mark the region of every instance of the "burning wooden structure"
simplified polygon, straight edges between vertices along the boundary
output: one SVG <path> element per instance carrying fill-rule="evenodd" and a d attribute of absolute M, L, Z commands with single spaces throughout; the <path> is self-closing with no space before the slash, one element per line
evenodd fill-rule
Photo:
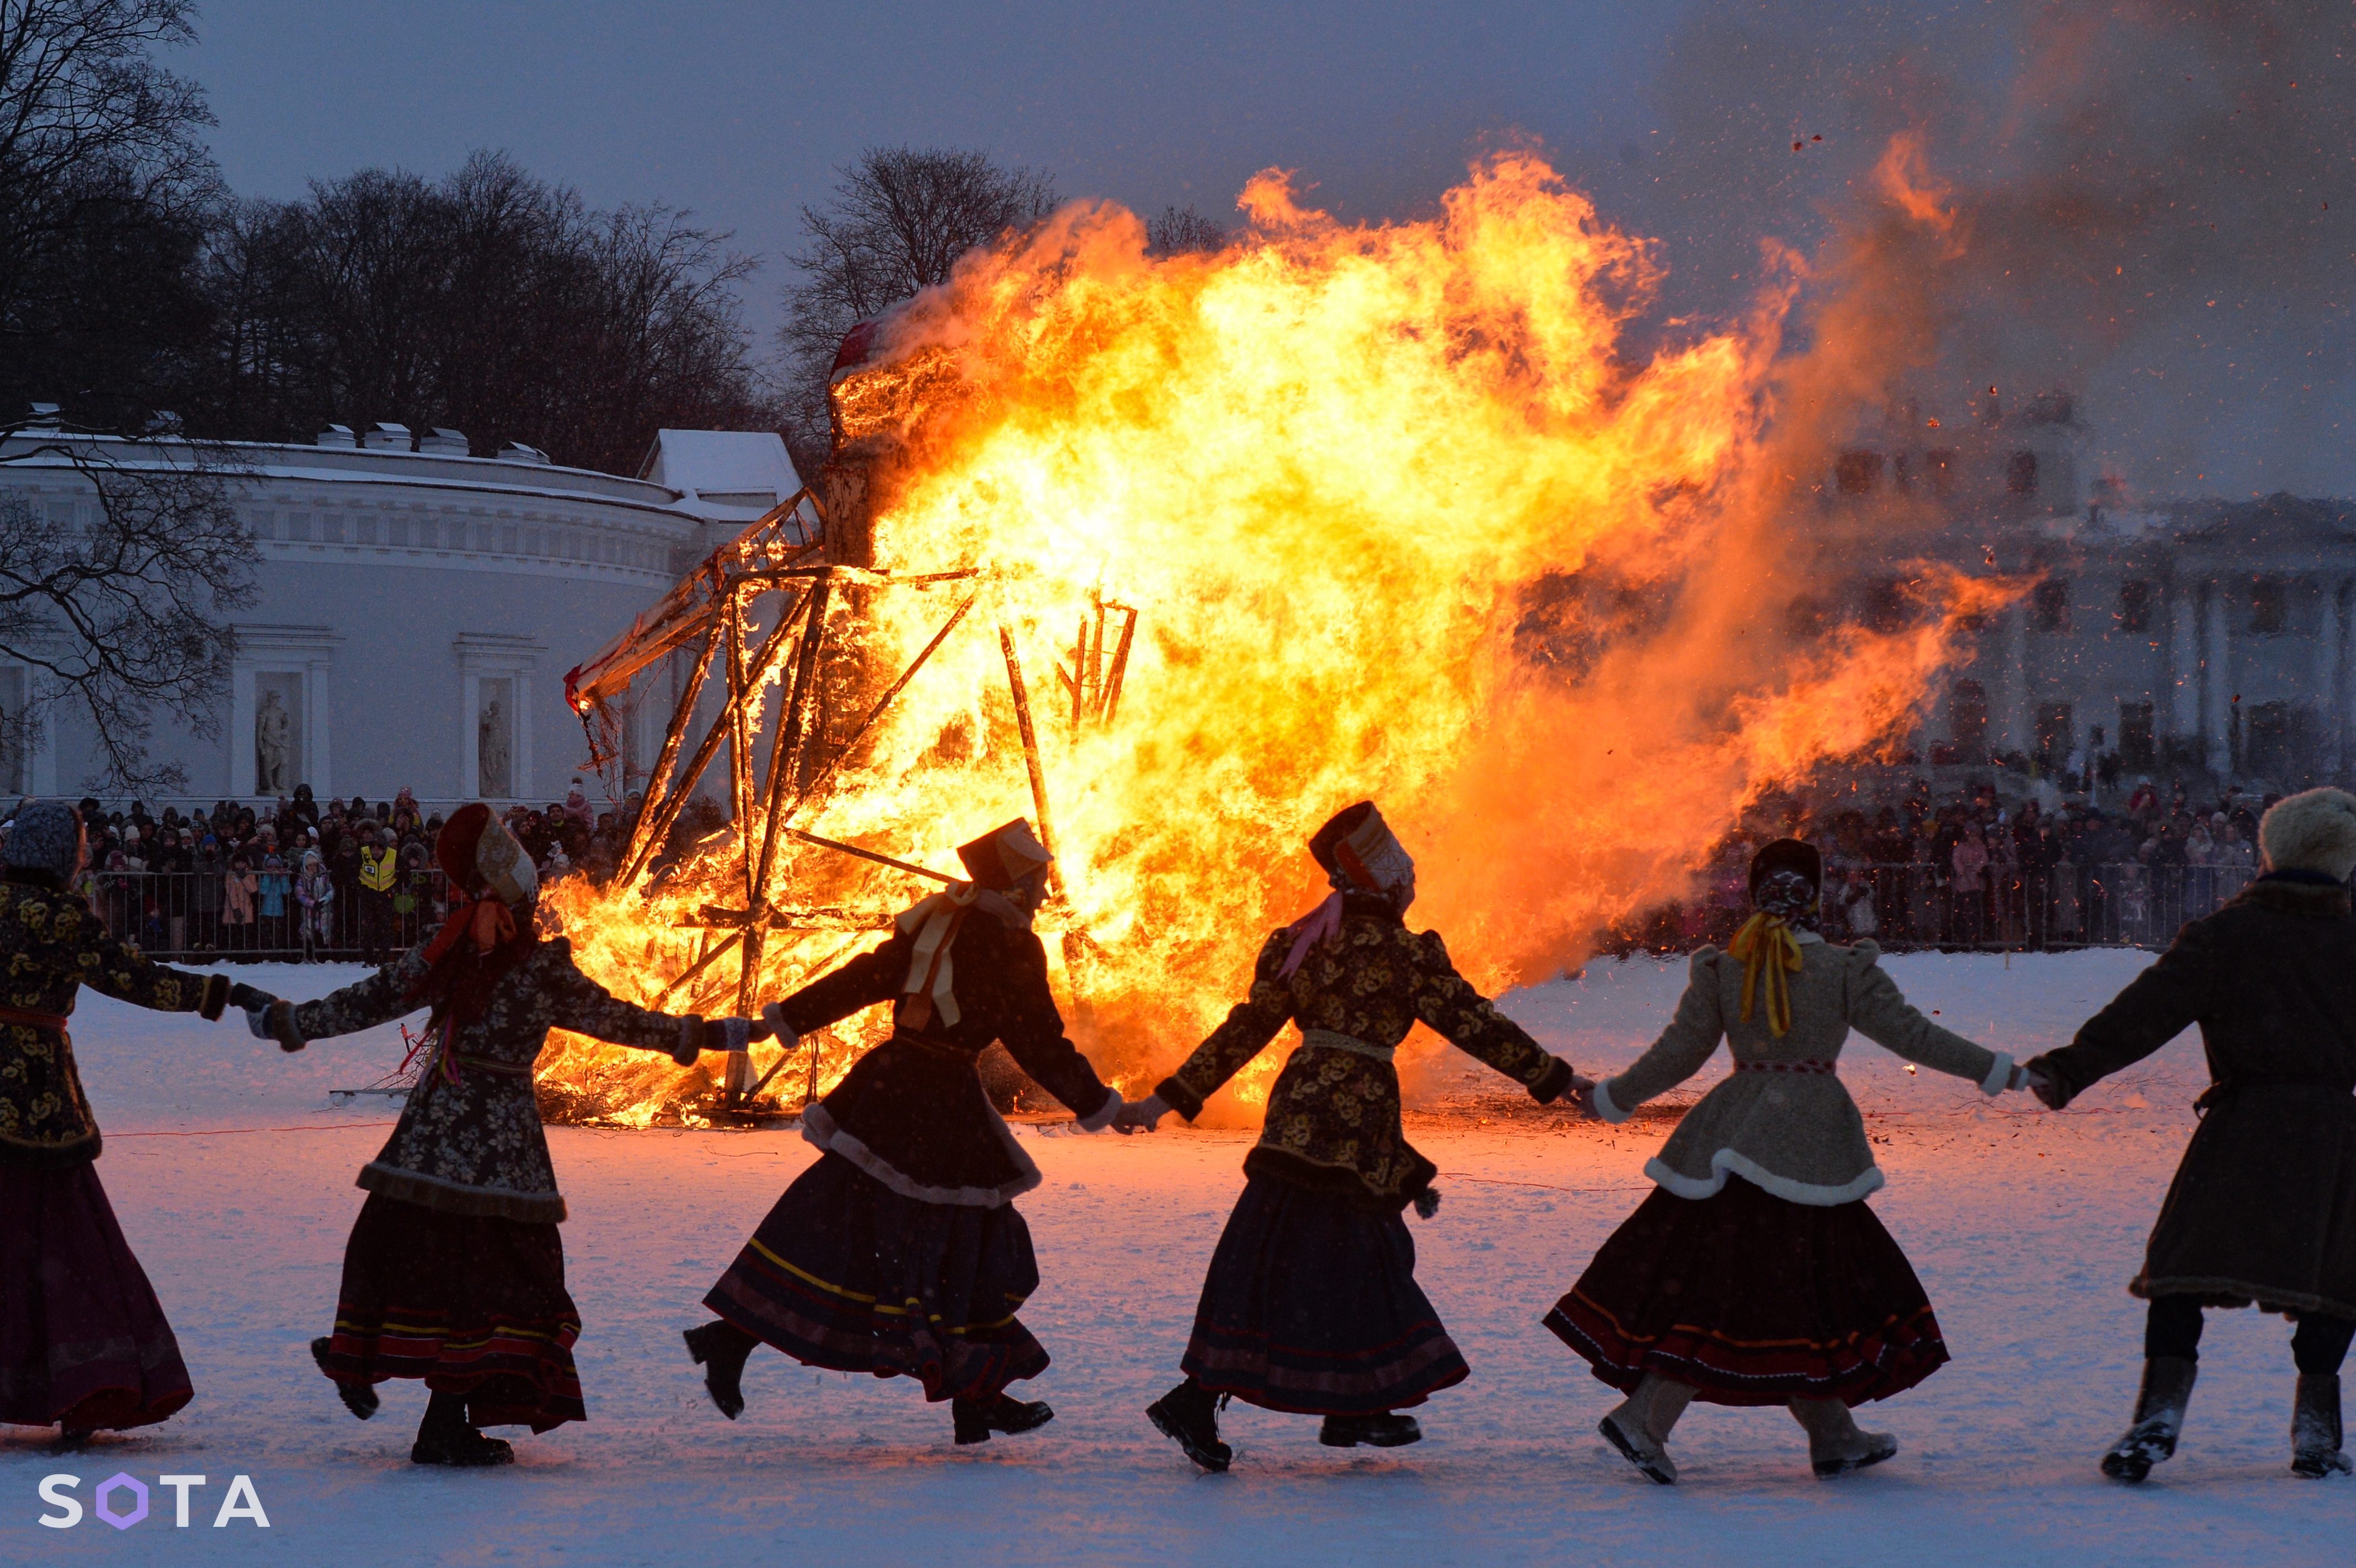
<path fill-rule="evenodd" d="M 651 1003 L 751 1014 L 785 977 L 769 960 L 809 938 L 888 929 L 906 880 L 948 882 L 951 877 L 882 850 L 819 835 L 799 825 L 840 788 L 855 787 L 862 745 L 940 649 L 991 595 L 993 584 L 980 568 L 902 575 L 830 560 L 825 508 L 806 488 L 716 551 L 594 657 L 567 675 L 566 699 L 584 721 L 594 767 L 609 776 L 620 760 L 618 711 L 637 679 L 691 652 L 642 799 L 629 817 L 615 887 L 632 891 L 662 883 L 690 805 L 717 762 L 726 757 L 730 807 L 716 883 L 711 835 L 699 851 L 707 897 L 675 917 L 699 933 L 697 955 L 665 984 Z M 1066 721 L 1075 730 L 1117 712 L 1139 615 L 1135 608 L 1098 598 L 1082 613 L 1068 667 L 1056 667 Z M 859 635 L 877 596 L 945 591 L 950 603 L 930 639 L 895 674 L 877 666 Z M 1053 852 L 1056 840 L 1035 710 L 1012 632 L 1001 620 L 993 630 L 1021 741 L 1040 838 Z M 715 1109 L 742 1113 L 794 1061 L 790 1052 L 756 1076 L 748 1052 L 729 1059 Z M 1064 953 L 1073 984 L 1092 946 L 1067 917 L 1057 876 L 1044 923 L 1064 926 Z M 781 850 L 788 845 L 818 849 L 861 876 L 788 874 Z M 817 1097 L 823 1041 L 802 1047 L 799 1102 Z"/>

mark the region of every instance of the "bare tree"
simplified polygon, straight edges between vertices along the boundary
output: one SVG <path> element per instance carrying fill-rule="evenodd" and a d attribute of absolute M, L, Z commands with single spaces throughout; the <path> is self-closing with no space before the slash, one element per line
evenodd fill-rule
<path fill-rule="evenodd" d="M 198 132 L 213 122 L 200 91 L 150 60 L 149 50 L 195 42 L 189 0 L 0 0 L 0 400 L 14 412 L 28 397 L 60 396 L 131 405 L 169 357 L 168 346 L 192 336 L 197 313 L 179 277 L 220 183 Z"/>
<path fill-rule="evenodd" d="M 1042 219 L 1056 202 L 1052 177 L 1025 168 L 1001 166 L 980 151 L 901 147 L 868 149 L 843 168 L 830 201 L 801 209 L 807 246 L 787 258 L 801 274 L 785 292 L 786 322 L 778 335 L 787 357 L 787 433 L 798 466 L 811 473 L 829 447 L 827 389 L 834 359 L 850 329 L 925 288 L 946 282 L 958 258 Z"/>
<path fill-rule="evenodd" d="M 1230 237 L 1227 229 L 1202 215 L 1191 204 L 1183 209 L 1168 205 L 1160 215 L 1147 221 L 1149 252 L 1161 257 L 1190 252 L 1215 252 L 1225 249 Z"/>
<path fill-rule="evenodd" d="M 477 152 L 457 173 L 437 182 L 401 171 L 369 170 L 314 186 L 304 202 L 244 204 L 226 209 L 207 258 L 207 291 L 214 307 L 212 348 L 186 404 L 196 427 L 221 434 L 305 440 L 328 421 L 458 426 L 486 456 L 510 440 L 542 449 L 562 463 L 628 473 L 663 425 L 771 428 L 776 420 L 742 324 L 740 288 L 755 262 L 725 248 L 729 235 L 695 227 L 689 213 L 656 205 L 593 212 L 573 189 L 535 179 L 504 155 Z"/>
<path fill-rule="evenodd" d="M 22 709 L 0 717 L 0 745 L 22 756 L 67 713 L 88 720 L 98 763 L 84 785 L 111 793 L 183 792 L 188 781 L 178 763 L 151 762 L 147 749 L 156 712 L 167 713 L 198 738 L 217 736 L 236 642 L 223 613 L 252 603 L 258 552 L 234 505 L 241 470 L 225 452 L 175 439 L 123 444 L 21 425 L 0 430 L 0 463 L 68 467 L 91 486 L 94 505 L 66 501 L 75 516 L 48 515 L 20 487 L 0 486 L 0 654 L 32 673 Z"/>

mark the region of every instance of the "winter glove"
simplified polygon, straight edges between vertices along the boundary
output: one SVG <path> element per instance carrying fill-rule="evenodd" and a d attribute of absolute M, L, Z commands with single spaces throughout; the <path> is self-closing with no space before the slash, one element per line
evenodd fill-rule
<path fill-rule="evenodd" d="M 1116 1131 L 1123 1135 L 1154 1131 L 1159 1119 L 1171 1109 L 1157 1094 L 1151 1094 L 1141 1101 L 1124 1104 L 1116 1114 L 1111 1125 Z"/>
<path fill-rule="evenodd" d="M 249 1029 L 257 1039 L 275 1040 L 284 1052 L 292 1053 L 304 1050 L 307 1043 L 295 1028 L 294 1003 L 283 999 L 269 998 L 263 1006 L 246 1008 Z"/>
<path fill-rule="evenodd" d="M 755 1020 L 737 1016 L 706 1020 L 691 1018 L 682 1019 L 679 1040 L 671 1051 L 674 1061 L 683 1066 L 693 1066 L 704 1051 L 742 1052 L 750 1043 L 770 1038 L 769 1029 Z"/>
<path fill-rule="evenodd" d="M 1412 1201 L 1415 1211 L 1420 1218 L 1428 1220 L 1435 1216 L 1440 1203 L 1440 1195 L 1436 1189 L 1427 1187 L 1416 1194 Z"/>
<path fill-rule="evenodd" d="M 798 1047 L 799 1036 L 786 1018 L 782 1003 L 771 1002 L 761 1008 L 760 1017 L 767 1034 L 789 1052 Z"/>
<path fill-rule="evenodd" d="M 237 982 L 230 987 L 227 997 L 228 1005 L 251 1012 L 265 1008 L 279 998 L 273 994 L 243 982 Z"/>

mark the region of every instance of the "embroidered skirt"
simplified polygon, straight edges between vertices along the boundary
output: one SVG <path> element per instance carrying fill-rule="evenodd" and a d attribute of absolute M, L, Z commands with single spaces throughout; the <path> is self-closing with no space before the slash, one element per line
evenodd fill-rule
<path fill-rule="evenodd" d="M 928 1401 L 995 1396 L 1015 1381 L 1035 1377 L 1049 1365 L 1049 1355 L 1016 1316 L 1040 1282 L 1027 1224 L 1014 1208 L 927 1203 L 898 1192 L 830 1151 L 788 1187 L 703 1303 L 729 1322 L 805 1364 L 832 1370 L 918 1379 Z"/>
<path fill-rule="evenodd" d="M 1777 1405 L 1794 1398 L 1838 1398 L 1850 1406 L 1888 1397 L 1922 1381 L 1949 1358 L 1925 1293 L 1900 1248 L 1864 1201 L 1810 1207 L 1777 1198 L 1731 1175 L 1719 1193 L 1696 1201 L 1657 1189 L 1601 1247 L 1580 1279 L 1544 1318 L 1546 1326 L 1591 1364 L 1595 1377 L 1625 1392 L 1649 1371 L 1696 1388 L 1699 1401 L 1726 1405 Z"/>
<path fill-rule="evenodd" d="M 580 1316 L 566 1288 L 559 1226 L 496 1217 L 451 1214 L 373 1193 L 364 1204 L 348 1243 L 333 1337 L 323 1370 L 337 1382 L 368 1384 L 401 1378 L 421 1379 L 430 1390 L 465 1394 L 473 1425 L 529 1424 L 536 1433 L 586 1417 L 572 1351 L 581 1331 Z"/>
<path fill-rule="evenodd" d="M 1469 1369 L 1414 1277 L 1415 1244 L 1400 1214 L 1370 1212 L 1344 1198 L 1264 1174 L 1248 1179 L 1215 1250 L 1182 1368 L 1203 1386 L 1265 1408 L 1313 1414 L 1370 1414 L 1412 1406 L 1469 1376 Z"/>
<path fill-rule="evenodd" d="M 175 1339 L 148 1279 L 126 1243 L 91 1163 L 52 1168 L 0 1167 L 0 1424 L 61 1425 L 69 1431 L 130 1428 L 162 1422 L 188 1403 L 193 1390 Z"/>

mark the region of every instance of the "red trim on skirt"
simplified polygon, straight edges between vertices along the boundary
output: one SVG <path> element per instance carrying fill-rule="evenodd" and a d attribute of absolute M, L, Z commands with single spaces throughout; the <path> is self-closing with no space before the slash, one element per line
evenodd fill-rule
<path fill-rule="evenodd" d="M 1933 1308 L 1901 1250 L 1862 1200 L 1828 1207 L 1794 1204 L 1731 1175 L 1721 1192 L 1697 1201 L 1656 1189 L 1606 1242 L 1577 1284 L 1545 1317 L 1546 1326 L 1590 1364 L 1595 1377 L 1625 1392 L 1649 1371 L 1696 1389 L 1697 1400 L 1726 1405 L 1774 1405 L 1797 1398 L 1837 1398 L 1852 1406 L 1894 1394 L 1922 1381 L 1949 1359 Z"/>

